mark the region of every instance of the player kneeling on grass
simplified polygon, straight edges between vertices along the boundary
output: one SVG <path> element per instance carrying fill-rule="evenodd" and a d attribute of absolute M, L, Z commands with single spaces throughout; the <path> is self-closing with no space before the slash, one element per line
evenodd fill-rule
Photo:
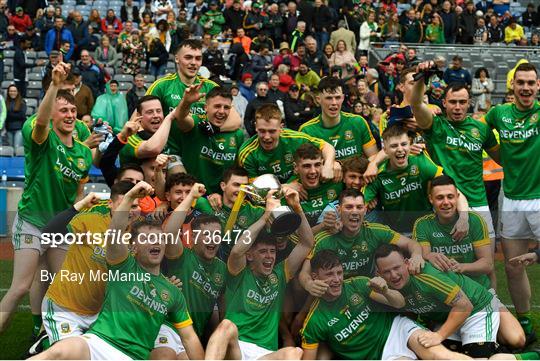
<path fill-rule="evenodd" d="M 298 234 L 299 241 L 290 254 L 285 260 L 275 265 L 276 255 L 276 241 L 273 236 L 267 233 L 260 234 L 269 218 L 271 210 L 280 205 L 280 201 L 272 197 L 275 191 L 271 191 L 266 199 L 266 210 L 265 215 L 244 232 L 242 238 L 232 248 L 227 265 L 228 270 L 225 295 L 226 305 L 225 318 L 210 337 L 207 348 L 206 359 L 260 359 L 300 359 L 302 355 L 301 348 L 287 347 L 278 350 L 278 328 L 287 284 L 296 273 L 313 246 L 314 238 L 310 227 L 301 207 L 298 193 L 289 188 L 284 190 L 287 203 L 302 219 Z"/>
<path fill-rule="evenodd" d="M 182 292 L 160 273 L 160 265 L 165 253 L 165 243 L 161 241 L 161 224 L 154 221 L 142 220 L 131 224 L 130 240 L 134 240 L 132 256 L 129 251 L 127 242 L 119 239 L 109 240 L 106 246 L 106 260 L 110 273 L 119 275 L 114 281 L 110 276 L 107 284 L 104 302 L 97 319 L 88 332 L 81 336 L 72 337 L 58 342 L 50 348 L 32 359 L 112 359 L 116 360 L 139 359 L 148 359 L 161 326 L 166 320 L 172 323 L 178 331 L 190 359 L 200 359 L 204 357 L 204 351 L 194 330 Z M 122 233 L 128 225 L 128 214 L 135 200 L 150 195 L 154 191 L 148 183 L 140 182 L 126 194 L 112 219 L 110 229 Z M 157 242 L 150 241 L 154 236 Z"/>
<path fill-rule="evenodd" d="M 311 276 L 316 280 L 324 282 L 328 287 L 322 297 L 315 300 L 306 319 L 302 333 L 303 358 L 308 360 L 317 359 L 319 343 L 325 342 L 338 359 L 418 359 L 468 359 L 467 356 L 453 352 L 440 345 L 425 347 L 419 341 L 426 331 L 410 319 L 377 308 L 376 302 L 398 308 L 405 307 L 405 300 L 399 292 L 389 289 L 383 278 L 354 277 L 344 281 L 344 269 L 337 254 L 329 250 L 322 250 L 311 261 Z"/>
<path fill-rule="evenodd" d="M 410 274 L 408 268 L 409 260 L 405 258 L 401 249 L 392 245 L 383 245 L 376 250 L 374 257 L 378 274 L 384 278 L 390 288 L 400 291 L 406 301 L 403 311 L 421 315 L 422 319 L 433 324 L 434 332 L 429 332 L 419 337 L 419 341 L 423 346 L 428 347 L 441 344 L 446 339 L 461 342 L 463 353 L 476 358 L 486 358 L 495 353 L 497 332 L 499 328 L 500 319 L 498 310 L 499 302 L 489 291 L 476 282 L 464 275 L 449 271 L 443 273 L 427 262 L 421 273 L 414 275 Z"/>

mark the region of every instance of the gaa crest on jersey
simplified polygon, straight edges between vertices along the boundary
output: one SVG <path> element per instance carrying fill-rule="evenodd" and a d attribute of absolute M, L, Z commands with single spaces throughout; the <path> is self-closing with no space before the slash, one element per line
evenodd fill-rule
<path fill-rule="evenodd" d="M 63 323 L 61 323 L 60 328 L 61 328 L 61 332 L 64 334 L 70 333 L 71 331 L 69 323 L 65 322 Z"/>
<path fill-rule="evenodd" d="M 82 170 L 84 170 L 86 167 L 86 163 L 84 159 L 82 158 L 78 158 L 77 161 L 77 167 Z"/>
<path fill-rule="evenodd" d="M 290 153 L 286 153 L 284 157 L 285 162 L 288 163 L 292 163 L 293 161 L 293 155 Z"/>
<path fill-rule="evenodd" d="M 274 274 L 270 274 L 268 277 L 269 282 L 274 285 L 278 283 L 278 280 L 276 275 Z"/>
<path fill-rule="evenodd" d="M 536 124 L 538 121 L 539 113 L 537 113 L 533 114 L 530 118 L 529 122 L 531 123 L 529 124 Z"/>
<path fill-rule="evenodd" d="M 346 131 L 345 131 L 344 135 L 344 139 L 348 141 L 351 140 L 355 139 L 354 138 L 352 131 L 348 130 Z"/>
<path fill-rule="evenodd" d="M 354 306 L 359 305 L 361 302 L 361 297 L 356 293 L 355 293 L 351 295 L 350 300 L 350 304 Z"/>
<path fill-rule="evenodd" d="M 471 133 L 473 137 L 478 139 L 479 137 L 480 139 L 480 133 L 478 129 L 476 128 L 472 128 L 471 131 Z"/>
<path fill-rule="evenodd" d="M 417 166 L 416 165 L 412 165 L 410 169 L 410 174 L 413 176 L 417 176 L 419 174 L 419 170 Z"/>
<path fill-rule="evenodd" d="M 416 300 L 420 301 L 424 301 L 424 299 L 420 292 L 419 291 L 415 291 L 415 295 L 414 293 Z"/>
<path fill-rule="evenodd" d="M 329 189 L 327 192 L 327 198 L 330 200 L 334 200 L 337 196 L 336 191 L 333 189 Z"/>
<path fill-rule="evenodd" d="M 163 301 L 167 302 L 169 299 L 169 292 L 167 290 L 163 290 L 161 293 L 161 297 Z"/>
<path fill-rule="evenodd" d="M 366 241 L 362 241 L 360 245 L 360 250 L 363 252 L 368 252 L 368 249 L 369 251 L 368 245 Z"/>
<path fill-rule="evenodd" d="M 229 146 L 231 147 L 235 147 L 237 146 L 236 141 L 237 140 L 233 137 L 231 137 L 229 141 Z"/>
<path fill-rule="evenodd" d="M 159 344 L 167 344 L 168 342 L 168 338 L 165 336 L 160 336 L 159 339 Z"/>
<path fill-rule="evenodd" d="M 245 216 L 239 216 L 237 221 L 238 225 L 243 226 L 245 226 L 247 223 L 247 217 Z"/>
<path fill-rule="evenodd" d="M 219 285 L 221 285 L 223 282 L 223 278 L 221 274 L 219 273 L 215 273 L 214 276 L 214 282 Z"/>
<path fill-rule="evenodd" d="M 27 244 L 32 244 L 33 236 L 31 235 L 25 235 L 24 243 Z"/>

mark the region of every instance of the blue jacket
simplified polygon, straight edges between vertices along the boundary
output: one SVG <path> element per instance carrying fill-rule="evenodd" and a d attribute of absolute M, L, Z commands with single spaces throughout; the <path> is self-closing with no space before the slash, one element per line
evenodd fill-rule
<path fill-rule="evenodd" d="M 443 80 L 447 83 L 445 84 L 458 83 L 463 83 L 470 86 L 472 83 L 472 79 L 470 74 L 469 71 L 463 68 L 456 70 L 449 68 L 444 72 L 443 76 Z"/>
<path fill-rule="evenodd" d="M 47 32 L 45 39 L 45 50 L 48 55 L 54 49 L 56 36 L 56 29 L 54 28 Z M 70 42 L 70 49 L 66 56 L 71 59 L 75 46 L 73 37 L 71 32 L 66 28 L 62 28 L 61 33 L 61 39 L 66 40 Z"/>

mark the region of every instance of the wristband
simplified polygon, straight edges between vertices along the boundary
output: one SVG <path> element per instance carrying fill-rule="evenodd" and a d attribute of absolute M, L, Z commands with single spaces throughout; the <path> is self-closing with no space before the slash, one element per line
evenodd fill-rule
<path fill-rule="evenodd" d="M 122 138 L 120 132 L 117 136 L 117 138 L 121 143 L 125 145 L 125 143 L 126 145 L 128 141 L 126 139 L 125 142 Z"/>

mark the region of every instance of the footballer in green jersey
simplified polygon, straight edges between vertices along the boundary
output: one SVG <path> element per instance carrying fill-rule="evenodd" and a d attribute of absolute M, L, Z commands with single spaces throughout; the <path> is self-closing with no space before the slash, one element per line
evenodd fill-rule
<path fill-rule="evenodd" d="M 332 77 L 326 77 L 321 80 L 318 86 L 320 93 L 318 97 L 322 113 L 317 117 L 303 124 L 298 130 L 314 137 L 322 139 L 334 147 L 336 154 L 335 158 L 338 160 L 344 160 L 353 156 L 365 154 L 368 158 L 378 153 L 376 142 L 365 119 L 358 115 L 342 112 L 341 108 L 344 98 L 343 90 L 339 79 Z"/>
<path fill-rule="evenodd" d="M 199 91 L 203 96 L 196 102 L 192 104 L 191 111 L 192 115 L 203 116 L 206 114 L 204 107 L 205 101 L 204 95 L 219 84 L 197 75 L 202 64 L 202 42 L 194 39 L 186 39 L 178 47 L 175 54 L 175 62 L 177 66 L 177 71 L 173 74 L 169 74 L 155 81 L 148 89 L 146 94 L 159 97 L 165 114 L 172 112 L 178 105 L 182 99 L 187 88 L 192 85 L 200 85 Z M 182 150 L 180 133 L 182 133 L 177 125 L 173 123 L 169 136 L 168 144 L 169 154 L 180 155 Z M 240 128 L 241 120 L 237 112 L 233 109 L 229 120 L 224 125 L 222 130 L 232 131 Z"/>
<path fill-rule="evenodd" d="M 238 157 L 238 165 L 246 169 L 251 180 L 262 174 L 275 174 L 282 183 L 287 182 L 292 175 L 294 166 L 293 154 L 299 146 L 306 143 L 310 143 L 321 149 L 324 159 L 322 174 L 324 180 L 334 179 L 334 159 L 335 155 L 334 148 L 329 144 L 320 139 L 314 138 L 304 133 L 282 128 L 282 119 L 281 112 L 276 104 L 264 104 L 255 113 L 255 126 L 257 134 L 249 139 L 241 146 Z"/>
<path fill-rule="evenodd" d="M 375 252 L 374 256 L 378 274 L 385 280 L 390 288 L 400 291 L 405 299 L 404 311 L 421 315 L 423 320 L 434 322 L 434 331 L 420 338 L 420 342 L 425 346 L 436 345 L 447 339 L 461 341 L 464 353 L 476 358 L 487 358 L 494 353 L 496 340 L 500 322 L 499 309 L 499 301 L 485 288 L 466 276 L 451 271 L 447 272 L 441 272 L 427 262 L 421 273 L 411 275 L 408 266 L 408 261 L 404 258 L 402 250 L 392 245 L 383 245 Z"/>
<path fill-rule="evenodd" d="M 343 188 L 343 183 L 330 181 L 322 184 L 321 180 L 322 154 L 320 150 L 309 142 L 300 146 L 294 154 L 294 173 L 298 176 L 298 180 L 291 181 L 300 183 L 307 193 L 307 198 L 301 201 L 301 205 L 314 233 L 323 229 L 322 225 L 316 225 L 319 217 L 326 206 L 330 203 L 337 200 Z"/>
<path fill-rule="evenodd" d="M 372 255 L 374 250 L 382 244 L 391 243 L 408 250 L 411 255 L 412 263 L 411 267 L 418 273 L 421 269 L 424 263 L 422 256 L 422 249 L 418 243 L 395 232 L 386 226 L 379 224 L 364 222 L 366 209 L 362 193 L 355 189 L 346 189 L 341 194 L 339 200 L 339 216 L 342 224 L 341 231 L 335 234 L 324 231 L 317 234 L 315 246 L 302 267 L 299 279 L 303 287 L 312 295 L 320 298 L 322 289 L 316 285 L 312 284 L 309 259 L 313 257 L 322 250 L 331 250 L 337 254 L 341 261 L 346 278 L 357 276 L 369 276 L 373 274 L 373 264 Z"/>
<path fill-rule="evenodd" d="M 134 244 L 132 257 L 126 241 L 111 241 L 106 244 L 106 260 L 110 268 L 105 276 L 108 280 L 105 295 L 105 299 L 98 318 L 89 331 L 81 337 L 73 337 L 58 342 L 36 358 L 53 359 L 61 357 L 72 359 L 148 359 L 156 338 L 163 322 L 168 321 L 176 328 L 190 359 L 203 359 L 204 351 L 196 334 L 182 292 L 160 273 L 160 265 L 166 252 L 166 246 L 163 240 L 160 222 L 144 219 L 131 224 L 129 238 Z M 122 232 L 127 228 L 129 220 L 126 216 L 134 204 L 141 198 L 153 193 L 153 188 L 145 182 L 138 182 L 123 198 L 112 218 L 110 228 L 116 232 Z M 159 241 L 149 242 L 151 235 Z"/>
<path fill-rule="evenodd" d="M 233 132 L 222 132 L 212 135 L 208 135 L 200 129 L 201 118 L 197 115 L 190 114 L 191 105 L 197 102 L 201 96 L 200 91 L 201 85 L 193 85 L 187 88 L 176 112 L 177 123 L 182 133 L 180 134 L 182 147 L 181 157 L 188 173 L 192 174 L 207 187 L 210 193 L 216 193 L 220 191 L 219 187 L 224 171 L 235 164 L 238 151 L 244 140 L 243 132 L 239 129 Z M 206 100 L 204 106 L 207 121 L 216 128 L 221 128 L 229 116 L 232 106 L 232 96 L 229 90 L 222 87 L 215 87 L 206 94 Z"/>
<path fill-rule="evenodd" d="M 432 181 L 429 198 L 435 212 L 420 218 L 415 223 L 412 236 L 423 248 L 424 258 L 432 263 L 435 267 L 444 272 L 451 271 L 465 274 L 488 289 L 496 288 L 496 284 L 492 285 L 488 276 L 493 270 L 493 259 L 489 234 L 487 226 L 482 217 L 477 212 L 469 212 L 469 219 L 470 229 L 468 235 L 460 241 L 455 241 L 452 237 L 451 232 L 458 218 L 457 204 L 458 192 L 453 179 L 446 175 L 442 175 Z"/>
<path fill-rule="evenodd" d="M 262 232 L 270 215 L 270 210 L 280 206 L 280 200 L 267 196 L 265 215 L 244 232 L 242 240 L 235 244 L 228 259 L 225 296 L 226 308 L 225 318 L 210 338 L 208 343 L 206 357 L 210 359 L 222 359 L 227 353 L 235 359 L 255 359 L 265 356 L 270 358 L 297 359 L 301 358 L 301 350 L 290 347 L 278 350 L 278 327 L 281 316 L 286 286 L 299 269 L 313 244 L 313 235 L 301 207 L 298 193 L 290 188 L 284 191 L 288 205 L 303 218 L 298 233 L 299 242 L 285 260 L 276 265 L 276 240 L 270 233 Z"/>
<path fill-rule="evenodd" d="M 384 211 L 381 216 L 385 218 L 385 223 L 400 232 L 410 234 L 415 220 L 420 216 L 427 214 L 431 211 L 431 206 L 428 200 L 428 187 L 431 180 L 442 173 L 442 168 L 435 165 L 428 157 L 423 154 L 415 156 L 410 155 L 410 140 L 405 129 L 396 124 L 384 131 L 384 149 L 389 158 L 380 165 L 377 178 L 366 187 L 365 194 L 367 204 L 377 198 Z"/>
<path fill-rule="evenodd" d="M 428 348 L 419 345 L 418 338 L 427 332 L 413 321 L 395 313 L 383 311 L 376 303 L 401 308 L 406 302 L 399 292 L 389 289 L 385 281 L 381 278 L 356 277 L 345 280 L 342 266 L 337 254 L 325 249 L 311 260 L 312 277 L 326 286 L 324 294 L 313 302 L 301 332 L 302 336 L 302 347 L 304 351 L 303 359 L 318 359 L 317 351 L 321 342 L 325 342 L 337 358 L 353 360 L 372 359 L 417 359 L 417 357 L 429 359 L 445 358 L 458 359 L 464 356 L 451 352 L 440 345 Z"/>
<path fill-rule="evenodd" d="M 91 134 L 90 130 L 86 124 L 81 120 L 77 119 L 75 123 L 75 125 L 74 129 L 72 133 L 74 138 L 80 141 L 80 142 L 84 142 L 89 138 Z M 37 112 L 26 119 L 25 124 L 27 123 L 32 124 L 35 120 L 37 116 Z M 51 129 L 52 127 L 52 121 L 51 123 Z"/>

